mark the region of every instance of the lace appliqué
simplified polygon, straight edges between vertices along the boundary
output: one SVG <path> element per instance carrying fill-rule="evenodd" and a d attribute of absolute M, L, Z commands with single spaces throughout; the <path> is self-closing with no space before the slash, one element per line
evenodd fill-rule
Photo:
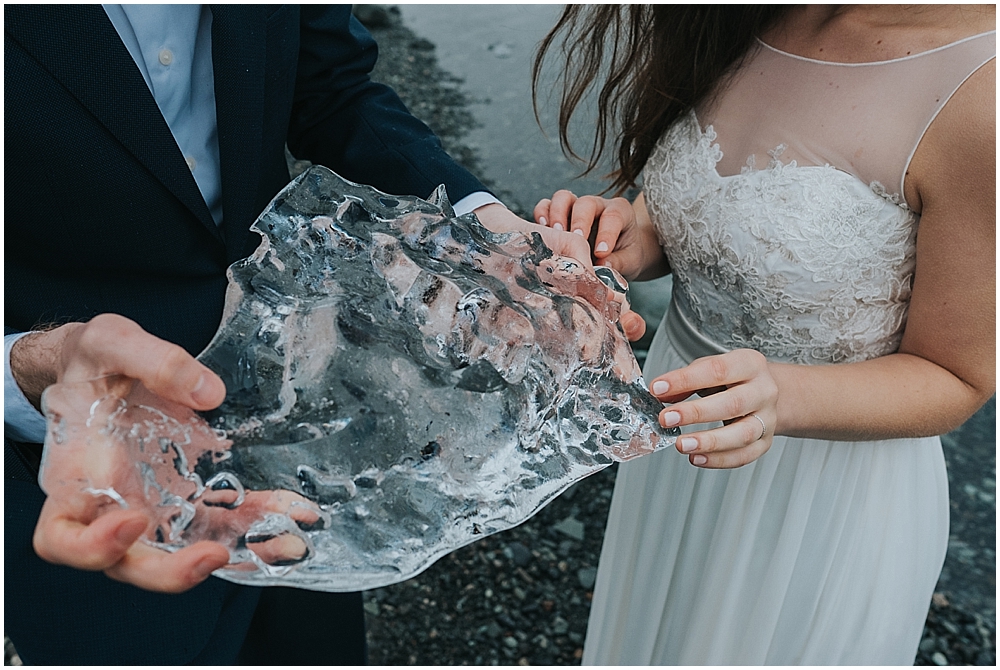
<path fill-rule="evenodd" d="M 721 177 L 715 168 L 722 155 L 711 126 L 702 132 L 693 113 L 666 132 L 650 158 L 643 176 L 650 213 L 675 274 L 674 295 L 679 307 L 706 336 L 728 348 L 753 348 L 776 360 L 807 364 L 855 362 L 897 351 L 905 323 L 915 262 L 916 215 L 877 182 L 867 186 L 852 175 L 831 166 L 799 166 L 793 161 L 783 165 L 779 159 L 784 146 L 771 151 L 767 168 L 758 171 L 751 158 L 739 175 Z"/>

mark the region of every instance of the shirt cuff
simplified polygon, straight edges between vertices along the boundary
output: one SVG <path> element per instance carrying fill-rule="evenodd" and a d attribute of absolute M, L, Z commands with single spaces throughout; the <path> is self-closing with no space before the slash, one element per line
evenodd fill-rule
<path fill-rule="evenodd" d="M 4 359 L 4 414 L 5 436 L 16 441 L 34 443 L 43 443 L 46 432 L 46 422 L 44 416 L 35 409 L 26 398 L 12 375 L 10 363 L 10 353 L 13 345 L 18 339 L 30 333 L 15 333 L 4 337 L 5 352 Z"/>
<path fill-rule="evenodd" d="M 479 191 L 470 194 L 463 198 L 452 206 L 457 216 L 461 216 L 471 212 L 480 207 L 490 204 L 504 204 L 489 192 Z"/>

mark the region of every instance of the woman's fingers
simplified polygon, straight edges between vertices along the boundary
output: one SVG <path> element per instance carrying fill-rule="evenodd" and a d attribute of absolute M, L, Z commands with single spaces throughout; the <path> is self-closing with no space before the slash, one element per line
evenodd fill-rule
<path fill-rule="evenodd" d="M 561 190 L 553 194 L 549 208 L 548 225 L 557 230 L 569 232 L 569 224 L 577 197 L 571 192 L 567 190 Z"/>
<path fill-rule="evenodd" d="M 756 441 L 744 447 L 732 450 L 715 452 L 707 454 L 692 454 L 688 456 L 690 463 L 695 466 L 707 469 L 729 469 L 741 467 L 752 462 L 761 456 L 770 448 L 771 439 Z"/>
<path fill-rule="evenodd" d="M 651 393 L 663 402 L 674 402 L 706 389 L 714 389 L 744 382 L 767 370 L 767 362 L 763 355 L 753 350 L 739 349 L 727 353 L 699 358 L 687 366 L 664 374 L 654 379 L 650 386 Z M 726 418 L 732 418 L 741 414 L 733 414 Z"/>
<path fill-rule="evenodd" d="M 772 441 L 777 415 L 777 387 L 770 373 L 766 360 L 760 353 L 750 350 L 736 350 L 729 353 L 697 359 L 689 365 L 656 378 L 651 385 L 651 392 L 661 401 L 672 404 L 660 412 L 660 423 L 667 428 L 709 423 L 724 422 L 721 427 L 681 435 L 676 444 L 677 451 L 687 455 L 692 465 L 708 468 L 729 468 L 742 466 L 754 460 L 767 451 Z"/>
<path fill-rule="evenodd" d="M 551 200 L 546 198 L 539 201 L 533 209 L 533 215 L 535 222 L 540 225 L 548 227 L 550 224 L 550 212 Z"/>
<path fill-rule="evenodd" d="M 577 199 L 573 205 L 570 215 L 569 229 L 572 233 L 580 235 L 585 239 L 590 239 L 591 231 L 595 223 L 604 211 L 604 200 L 591 196 L 586 196 Z"/>
<path fill-rule="evenodd" d="M 665 427 L 671 427 L 731 420 L 739 418 L 768 406 L 771 399 L 762 384 L 744 383 L 730 388 L 723 392 L 704 397 L 698 397 L 674 404 L 661 411 L 660 416 L 661 424 Z"/>
<path fill-rule="evenodd" d="M 611 200 L 603 201 L 603 210 L 600 214 L 597 234 L 594 244 L 594 254 L 596 258 L 603 259 L 611 255 L 615 249 L 624 228 L 631 223 L 634 218 L 634 212 L 630 203 L 625 198 L 616 198 Z"/>
<path fill-rule="evenodd" d="M 741 449 L 767 437 L 764 428 L 763 419 L 759 420 L 753 416 L 748 415 L 721 427 L 705 431 L 700 431 L 682 435 L 677 441 L 676 446 L 681 453 L 688 454 L 709 454 L 717 452 Z"/>

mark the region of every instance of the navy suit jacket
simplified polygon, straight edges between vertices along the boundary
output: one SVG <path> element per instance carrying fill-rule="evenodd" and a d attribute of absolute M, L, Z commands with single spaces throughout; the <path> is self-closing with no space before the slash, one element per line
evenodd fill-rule
<path fill-rule="evenodd" d="M 439 183 L 445 183 L 453 202 L 484 186 L 445 154 L 433 132 L 409 114 L 394 92 L 368 78 L 377 56 L 376 44 L 345 6 L 213 6 L 212 45 L 220 151 L 224 224 L 216 226 L 180 151 L 128 51 L 100 5 L 5 6 L 5 169 L 6 191 L 5 326 L 23 331 L 41 323 L 86 319 L 104 311 L 132 317 L 151 332 L 197 352 L 207 343 L 220 321 L 227 265 L 250 254 L 260 240 L 248 227 L 289 179 L 284 152 L 286 142 L 294 156 L 327 166 L 348 179 L 392 193 L 427 197 Z"/>
<path fill-rule="evenodd" d="M 220 154 L 224 224 L 216 226 L 190 172 L 135 63 L 100 5 L 5 5 L 5 328 L 23 331 L 44 323 L 86 319 L 106 311 L 131 317 L 150 332 L 197 353 L 211 340 L 221 317 L 228 264 L 251 253 L 260 240 L 248 227 L 289 178 L 284 151 L 286 143 L 294 155 L 327 166 L 347 178 L 392 193 L 427 197 L 439 183 L 446 183 L 453 202 L 484 187 L 445 154 L 431 131 L 410 115 L 393 91 L 368 78 L 377 56 L 376 44 L 345 6 L 213 6 L 212 45 Z M 224 662 L 241 644 L 258 592 L 213 579 L 181 596 L 153 595 L 93 574 L 47 565 L 35 556 L 29 541 L 44 496 L 33 483 L 5 480 L 5 606 L 7 631 L 31 663 L 143 663 Z"/>

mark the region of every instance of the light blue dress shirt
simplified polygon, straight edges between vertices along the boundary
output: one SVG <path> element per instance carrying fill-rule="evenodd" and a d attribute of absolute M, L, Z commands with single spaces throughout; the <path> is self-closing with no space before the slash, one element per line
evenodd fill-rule
<path fill-rule="evenodd" d="M 212 13 L 206 5 L 115 5 L 107 4 L 102 6 L 139 69 L 188 165 L 217 225 L 223 221 L 220 165 L 211 46 Z M 14 342 L 26 333 L 18 333 L 4 336 L 4 412 L 5 434 L 18 441 L 42 442 L 45 434 L 45 419 L 27 400 L 13 378 L 10 367 L 10 352 Z M 500 201 L 487 192 L 477 192 L 467 196 L 454 205 L 454 210 L 460 215 Z"/>

